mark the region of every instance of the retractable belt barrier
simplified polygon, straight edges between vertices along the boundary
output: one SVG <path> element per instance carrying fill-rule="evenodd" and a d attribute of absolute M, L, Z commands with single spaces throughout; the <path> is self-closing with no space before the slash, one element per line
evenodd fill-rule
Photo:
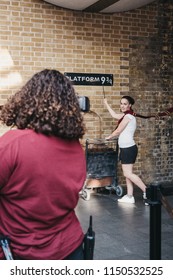
<path fill-rule="evenodd" d="M 167 211 L 169 215 L 173 218 L 173 208 L 170 204 L 166 198 L 166 196 L 170 196 L 173 195 L 173 183 L 168 183 L 168 184 L 164 186 L 163 184 L 156 182 L 150 185 L 147 189 L 147 196 L 148 202 L 150 206 L 150 259 L 153 260 L 161 260 L 161 206 L 163 205 L 164 207 Z"/>

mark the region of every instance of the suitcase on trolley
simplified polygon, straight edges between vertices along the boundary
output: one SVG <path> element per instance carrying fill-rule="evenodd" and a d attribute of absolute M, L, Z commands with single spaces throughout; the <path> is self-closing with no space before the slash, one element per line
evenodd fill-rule
<path fill-rule="evenodd" d="M 123 188 L 118 184 L 117 172 L 118 154 L 118 146 L 117 139 L 113 140 L 109 140 L 109 141 L 101 139 L 97 139 L 91 140 L 87 139 L 86 142 L 85 155 L 86 153 L 87 176 L 85 183 L 82 190 L 82 196 L 85 200 L 89 200 L 92 190 L 98 188 L 103 188 L 105 187 L 110 190 L 114 190 L 118 196 L 122 196 L 123 192 Z"/>

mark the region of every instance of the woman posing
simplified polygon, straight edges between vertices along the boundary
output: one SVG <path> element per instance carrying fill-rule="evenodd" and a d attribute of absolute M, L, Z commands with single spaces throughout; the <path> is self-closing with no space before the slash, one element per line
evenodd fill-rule
<path fill-rule="evenodd" d="M 133 173 L 133 166 L 136 160 L 138 149 L 136 144 L 134 140 L 134 134 L 136 130 L 136 120 L 135 115 L 132 109 L 132 106 L 135 102 L 133 98 L 129 96 L 123 96 L 120 101 L 120 108 L 122 113 L 116 113 L 109 105 L 105 97 L 104 102 L 108 110 L 112 117 L 118 120 L 118 125 L 116 129 L 105 139 L 108 140 L 115 138 L 118 138 L 118 143 L 120 150 L 120 160 L 122 165 L 123 175 L 125 176 L 127 187 L 127 194 L 122 197 L 123 198 L 118 199 L 118 202 L 129 203 L 135 203 L 135 199 L 133 195 L 134 190 L 133 185 L 138 186 L 143 192 L 143 198 L 145 202 L 145 205 L 149 205 L 146 201 L 146 186 L 141 179 L 137 175 Z"/>

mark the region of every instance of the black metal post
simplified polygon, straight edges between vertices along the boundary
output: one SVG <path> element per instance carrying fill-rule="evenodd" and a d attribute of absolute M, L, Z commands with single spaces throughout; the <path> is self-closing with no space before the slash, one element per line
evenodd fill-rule
<path fill-rule="evenodd" d="M 150 208 L 150 259 L 153 260 L 161 260 L 161 202 L 159 197 L 160 185 L 159 183 L 152 183 L 149 188 L 150 188 L 150 192 L 149 196 L 150 196 L 149 200 Z"/>

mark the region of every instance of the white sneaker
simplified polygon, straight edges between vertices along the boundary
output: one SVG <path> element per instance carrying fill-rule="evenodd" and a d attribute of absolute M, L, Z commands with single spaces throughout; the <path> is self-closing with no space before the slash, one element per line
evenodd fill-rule
<path fill-rule="evenodd" d="M 144 201 L 144 205 L 147 206 L 149 206 L 149 203 L 146 201 Z"/>
<path fill-rule="evenodd" d="M 136 203 L 135 202 L 134 196 L 129 197 L 128 195 L 124 195 L 122 198 L 118 199 L 118 202 L 127 203 L 132 204 Z"/>

